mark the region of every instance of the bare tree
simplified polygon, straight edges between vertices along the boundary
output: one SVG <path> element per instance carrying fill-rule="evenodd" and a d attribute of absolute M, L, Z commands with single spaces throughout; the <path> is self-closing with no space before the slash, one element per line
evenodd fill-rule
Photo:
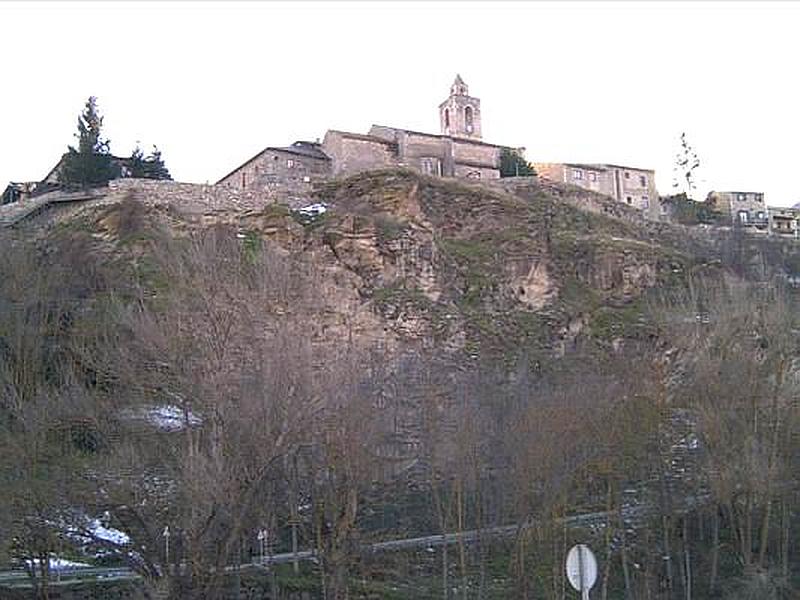
<path fill-rule="evenodd" d="M 709 583 L 712 589 L 718 584 L 719 546 L 719 514 L 724 515 L 736 541 L 736 555 L 745 578 L 779 564 L 780 544 L 770 547 L 776 521 L 774 508 L 797 483 L 792 468 L 796 441 L 789 432 L 797 420 L 798 365 L 795 358 L 798 346 L 794 302 L 779 285 L 763 287 L 732 279 L 728 284 L 695 282 L 687 295 L 672 302 L 664 324 L 681 354 L 679 375 L 676 379 L 675 394 L 696 424 L 696 431 L 703 461 L 703 475 L 718 507 L 714 511 Z M 787 522 L 781 518 L 779 539 L 784 537 Z"/>
<path fill-rule="evenodd" d="M 49 598 L 50 562 L 55 551 L 73 546 L 73 540 L 64 534 L 72 520 L 75 505 L 85 490 L 80 474 L 104 443 L 99 432 L 98 414 L 86 389 L 84 372 L 71 341 L 75 325 L 76 301 L 70 294 L 76 285 L 97 283 L 82 279 L 80 270 L 73 271 L 74 282 L 71 288 L 66 288 L 65 266 L 71 259 L 68 253 L 61 257 L 61 265 L 26 242 L 5 238 L 0 240 L 0 458 L 0 496 L 9 522 L 3 533 L 11 533 L 2 541 L 11 545 L 11 554 L 26 561 L 38 597 Z"/>
<path fill-rule="evenodd" d="M 257 250 L 241 244 L 230 229 L 209 230 L 182 242 L 164 240 L 155 248 L 158 270 L 170 286 L 154 295 L 143 294 L 134 306 L 121 308 L 125 343 L 106 350 L 115 356 L 114 368 L 120 380 L 105 404 L 115 412 L 119 437 L 99 478 L 101 494 L 94 500 L 97 509 L 109 512 L 119 527 L 130 535 L 135 565 L 157 588 L 166 585 L 177 598 L 215 598 L 223 592 L 225 566 L 239 558 L 241 539 L 255 535 L 265 514 L 274 512 L 263 505 L 274 482 L 280 480 L 284 457 L 308 439 L 308 424 L 323 404 L 313 364 L 319 359 L 287 315 L 292 302 L 304 302 L 305 289 L 291 258 L 265 247 Z"/>

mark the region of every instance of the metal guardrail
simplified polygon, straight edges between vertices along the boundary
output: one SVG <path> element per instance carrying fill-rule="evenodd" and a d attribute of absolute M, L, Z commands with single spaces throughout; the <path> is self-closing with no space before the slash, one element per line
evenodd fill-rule
<path fill-rule="evenodd" d="M 507 537 L 534 526 L 533 520 L 527 523 L 492 527 L 480 530 L 471 530 L 458 533 L 437 534 L 417 537 L 388 540 L 364 545 L 362 550 L 369 553 L 374 553 L 405 550 L 417 548 L 430 548 L 459 543 L 473 543 L 481 539 Z M 57 576 L 62 584 L 82 579 L 108 580 L 113 579 L 135 579 L 141 577 L 128 567 L 70 567 L 54 571 L 53 582 L 57 582 Z M 265 556 L 263 560 L 226 567 L 227 571 L 244 568 L 263 568 L 273 564 L 285 564 L 297 561 L 318 561 L 318 556 L 315 550 L 303 550 L 296 553 L 288 552 Z M 599 511 L 557 519 L 558 523 L 575 526 L 589 526 L 617 516 L 618 511 Z M 30 584 L 30 577 L 26 571 L 19 569 L 10 571 L 0 572 L 0 587 L 5 586 L 23 587 Z M 645 505 L 622 507 L 623 518 L 630 520 L 647 515 L 653 509 Z M 704 497 L 688 498 L 686 509 L 690 509 L 706 500 Z"/>

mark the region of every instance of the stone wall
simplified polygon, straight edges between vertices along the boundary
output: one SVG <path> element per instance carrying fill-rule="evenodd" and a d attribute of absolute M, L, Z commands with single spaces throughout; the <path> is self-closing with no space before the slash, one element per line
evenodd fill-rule
<path fill-rule="evenodd" d="M 383 126 L 374 125 L 370 129 L 369 134 L 397 145 L 397 164 L 429 175 L 452 176 L 451 143 L 449 139 L 438 136 Z"/>
<path fill-rule="evenodd" d="M 489 144 L 444 136 L 411 131 L 383 126 L 373 125 L 370 130 L 371 136 L 397 143 L 399 160 L 400 164 L 427 174 L 460 177 L 479 177 L 483 179 L 492 179 L 499 178 L 500 147 Z"/>
<path fill-rule="evenodd" d="M 468 141 L 453 139 L 453 159 L 455 164 L 465 164 L 469 166 L 476 166 L 493 169 L 499 169 L 500 147 L 492 145 L 480 143 L 472 143 Z M 497 176 L 499 178 L 499 170 Z"/>
<path fill-rule="evenodd" d="M 399 161 L 396 144 L 376 137 L 329 130 L 326 134 L 321 148 L 332 160 L 332 175 L 352 174 L 375 169 L 379 169 L 399 165 Z"/>
<path fill-rule="evenodd" d="M 111 192 L 132 193 L 138 199 L 151 206 L 169 205 L 187 213 L 203 213 L 221 210 L 249 210 L 258 209 L 281 200 L 277 195 L 261 190 L 238 190 L 223 186 L 142 179 L 124 178 L 109 182 L 108 187 Z"/>
<path fill-rule="evenodd" d="M 406 161 L 410 158 L 434 157 L 444 162 L 449 154 L 449 140 L 436 137 L 423 135 L 412 132 L 403 132 L 402 139 L 400 143 L 400 154 Z"/>

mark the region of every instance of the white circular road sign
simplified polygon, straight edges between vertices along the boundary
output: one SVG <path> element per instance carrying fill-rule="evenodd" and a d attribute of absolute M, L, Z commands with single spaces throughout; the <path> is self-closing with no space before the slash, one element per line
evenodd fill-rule
<path fill-rule="evenodd" d="M 597 579 L 598 569 L 596 558 L 590 549 L 584 544 L 579 544 L 572 547 L 568 553 L 566 561 L 566 574 L 570 583 L 575 590 L 581 592 L 583 598 L 588 598 L 588 592 L 594 585 Z"/>

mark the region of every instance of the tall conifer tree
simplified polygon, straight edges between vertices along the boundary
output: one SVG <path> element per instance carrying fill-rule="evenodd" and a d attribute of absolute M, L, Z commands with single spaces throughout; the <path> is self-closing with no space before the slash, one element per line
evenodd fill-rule
<path fill-rule="evenodd" d="M 119 176 L 119 167 L 115 162 L 110 152 L 110 142 L 101 136 L 103 118 L 98 111 L 96 97 L 90 96 L 86 103 L 84 111 L 78 120 L 78 131 L 75 135 L 78 140 L 78 148 L 69 146 L 59 178 L 63 183 L 87 186 L 105 183 L 114 178 Z"/>

